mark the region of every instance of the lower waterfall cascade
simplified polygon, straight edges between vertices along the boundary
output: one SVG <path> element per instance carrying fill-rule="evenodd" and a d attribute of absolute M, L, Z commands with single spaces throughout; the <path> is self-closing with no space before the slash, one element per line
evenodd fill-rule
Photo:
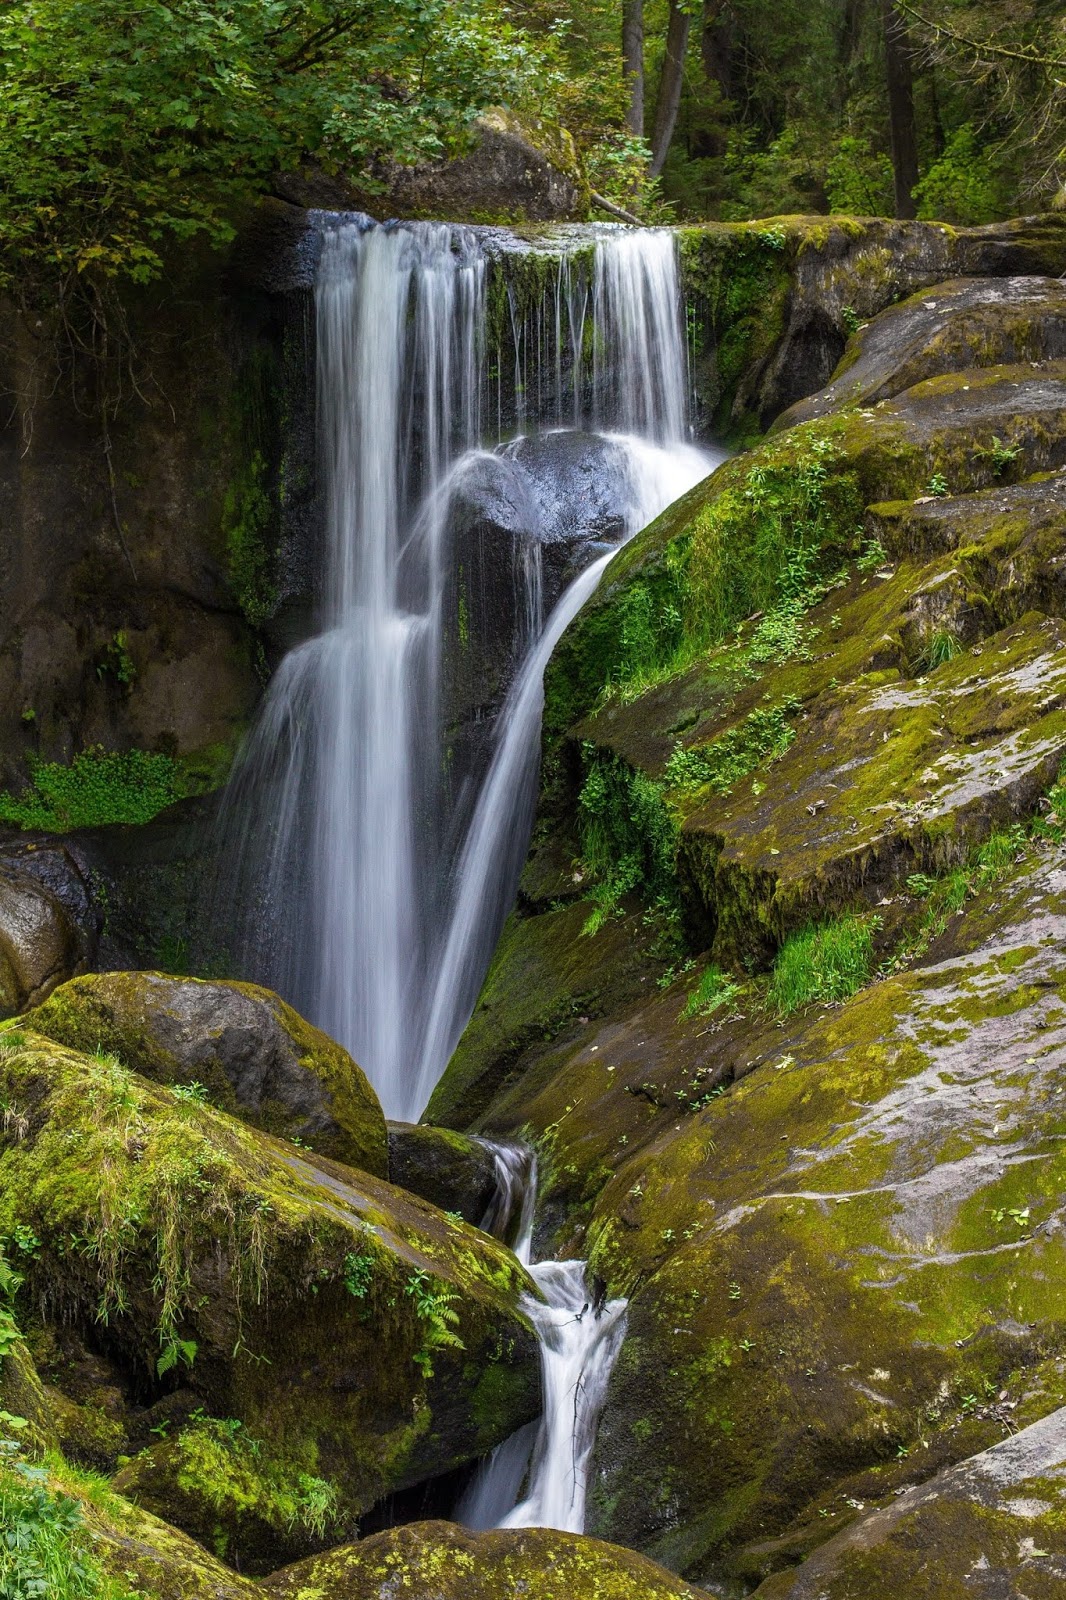
<path fill-rule="evenodd" d="M 550 1527 L 577 1533 L 584 1532 L 587 1479 L 598 1423 L 610 1375 L 625 1335 L 626 1301 L 597 1301 L 586 1282 L 584 1262 L 577 1260 L 532 1262 L 532 1241 L 536 1194 L 536 1160 L 528 1150 L 485 1140 L 497 1161 L 498 1197 L 483 1225 L 504 1239 L 515 1229 L 514 1252 L 529 1269 L 544 1299 L 524 1295 L 522 1304 L 540 1339 L 544 1411 L 539 1423 L 525 1426 L 498 1446 L 477 1474 L 457 1508 L 457 1520 L 474 1529 L 496 1527 Z"/>

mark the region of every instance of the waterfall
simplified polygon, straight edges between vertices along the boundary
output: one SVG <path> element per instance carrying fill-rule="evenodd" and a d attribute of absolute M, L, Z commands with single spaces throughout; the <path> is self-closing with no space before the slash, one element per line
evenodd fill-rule
<path fill-rule="evenodd" d="M 365 218 L 325 218 L 316 290 L 317 408 L 327 545 L 319 632 L 281 662 L 231 785 L 226 811 L 247 968 L 348 1048 L 369 1075 L 389 1116 L 418 1117 L 466 1023 L 515 889 L 535 804 L 543 668 L 561 632 L 594 587 L 615 543 L 636 531 L 721 460 L 686 443 L 686 365 L 673 235 L 664 230 L 597 229 L 589 271 L 586 233 L 563 245 L 540 302 L 524 305 L 507 289 L 514 416 L 521 423 L 597 431 L 539 436 L 543 463 L 530 436 L 503 444 L 505 355 L 486 352 L 487 286 L 505 268 L 487 231 L 432 224 L 375 225 Z M 522 525 L 509 556 L 515 589 L 509 635 L 510 685 L 500 711 L 468 717 L 461 762 L 446 715 L 446 667 L 464 640 L 465 590 L 453 606 L 455 510 L 484 478 L 503 485 Z M 597 471 L 610 487 L 610 547 L 604 543 L 602 506 L 580 523 L 588 474 L 547 493 L 555 437 L 592 441 Z M 545 552 L 560 535 L 560 518 L 567 521 L 571 566 L 585 564 L 557 599 L 546 594 Z"/>
<path fill-rule="evenodd" d="M 536 1189 L 536 1163 L 522 1147 L 484 1142 L 492 1148 L 496 1159 L 498 1195 L 483 1225 L 505 1239 L 517 1212 L 520 1218 L 515 1250 L 540 1288 L 544 1300 L 524 1295 L 522 1305 L 538 1334 L 541 1352 L 543 1413 L 539 1424 L 522 1428 L 498 1446 L 479 1471 L 456 1510 L 456 1519 L 472 1528 L 507 1527 L 548 1527 L 583 1533 L 588 1470 L 610 1374 L 624 1338 L 626 1301 L 596 1302 L 586 1283 L 584 1262 L 577 1260 L 531 1263 L 532 1228 Z"/>

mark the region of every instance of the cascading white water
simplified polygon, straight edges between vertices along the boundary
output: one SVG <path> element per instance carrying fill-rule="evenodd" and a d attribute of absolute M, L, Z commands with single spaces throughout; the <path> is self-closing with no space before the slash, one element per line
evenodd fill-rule
<path fill-rule="evenodd" d="M 289 653 L 276 674 L 232 790 L 230 821 L 245 868 L 239 874 L 251 969 L 351 1050 L 370 1076 L 388 1115 L 411 1119 L 421 1112 L 470 1013 L 515 887 L 528 838 L 535 795 L 543 668 L 562 630 L 592 591 L 609 553 L 594 557 L 560 598 L 545 625 L 540 538 L 523 541 L 513 554 L 520 594 L 512 629 L 518 666 L 499 717 L 485 725 L 480 756 L 459 793 L 448 772 L 441 700 L 451 510 L 473 470 L 488 459 L 524 471 L 513 445 L 490 457 L 482 441 L 482 410 L 503 416 L 500 376 L 494 409 L 484 343 L 489 259 L 476 229 L 325 219 L 316 294 L 317 398 L 328 546 L 321 633 Z M 718 463 L 686 442 L 686 367 L 673 237 L 666 231 L 609 229 L 597 233 L 591 276 L 563 249 L 551 291 L 531 314 L 511 299 L 514 395 L 528 422 L 625 430 L 598 441 L 616 484 L 621 536 L 629 536 Z"/>
<path fill-rule="evenodd" d="M 543 1397 L 543 1415 L 535 1430 L 527 1425 L 502 1443 L 482 1466 L 456 1511 L 457 1519 L 472 1528 L 540 1526 L 580 1533 L 584 1531 L 587 1478 L 599 1418 L 612 1369 L 624 1338 L 626 1301 L 618 1300 L 595 1304 L 586 1283 L 584 1262 L 576 1260 L 530 1264 L 537 1169 L 530 1153 L 520 1147 L 486 1142 L 493 1150 L 497 1164 L 498 1201 L 484 1225 L 505 1239 L 517 1211 L 520 1215 L 514 1251 L 529 1269 L 544 1298 L 523 1297 L 522 1305 L 540 1338 Z"/>

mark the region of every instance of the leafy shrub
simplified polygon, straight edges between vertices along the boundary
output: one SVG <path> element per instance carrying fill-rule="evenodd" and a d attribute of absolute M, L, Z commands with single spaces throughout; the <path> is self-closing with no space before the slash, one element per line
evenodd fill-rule
<path fill-rule="evenodd" d="M 839 1003 L 857 992 L 869 978 L 872 968 L 874 934 L 880 926 L 880 919 L 874 916 L 845 915 L 837 920 L 806 928 L 788 938 L 781 948 L 774 965 L 769 991 L 769 1003 L 783 1017 L 808 1003 Z"/>
<path fill-rule="evenodd" d="M 105 1576 L 93 1556 L 91 1540 L 78 1501 L 68 1494 L 50 1489 L 47 1470 L 19 1461 L 10 1441 L 0 1441 L 0 1479 L 0 1600 L 130 1600 L 131 1592 L 127 1587 Z"/>
<path fill-rule="evenodd" d="M 0 792 L 0 820 L 28 829 L 56 832 L 115 823 L 145 823 L 184 793 L 181 770 L 177 762 L 167 754 L 137 750 L 116 753 L 95 746 L 76 755 L 70 764 L 35 762 L 31 768 L 31 787 L 21 795 Z"/>
<path fill-rule="evenodd" d="M 757 708 L 740 723 L 703 748 L 684 749 L 679 743 L 667 763 L 664 775 L 667 785 L 673 789 L 709 785 L 715 792 L 724 793 L 762 762 L 776 760 L 786 751 L 795 739 L 795 730 L 786 719 L 798 709 L 798 702 L 790 701 L 781 706 L 765 709 Z"/>
<path fill-rule="evenodd" d="M 873 216 L 892 215 L 894 208 L 893 170 L 890 158 L 884 151 L 873 152 L 868 139 L 845 134 L 838 142 L 835 153 L 827 163 L 825 188 L 831 212 Z"/>

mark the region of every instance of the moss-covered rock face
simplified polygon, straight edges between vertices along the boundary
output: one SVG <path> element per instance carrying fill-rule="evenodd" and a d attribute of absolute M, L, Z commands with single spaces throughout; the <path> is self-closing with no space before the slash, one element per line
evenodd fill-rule
<path fill-rule="evenodd" d="M 787 407 L 827 385 L 855 326 L 915 292 L 957 277 L 1059 276 L 1066 265 L 1066 229 L 1063 218 L 1048 216 L 972 228 L 867 218 L 782 217 L 744 224 L 712 224 L 679 230 L 685 288 L 696 315 L 698 332 L 697 385 L 719 431 L 744 435 L 755 423 L 764 428 Z"/>
<path fill-rule="evenodd" d="M 173 978 L 160 973 L 122 972 L 88 975 L 64 985 L 25 1019 L 27 1027 L 75 1050 L 111 1052 L 135 1072 L 167 1085 L 196 1086 L 200 1097 L 276 1135 L 292 1139 L 348 1165 L 384 1178 L 389 1170 L 384 1116 L 367 1078 L 344 1050 L 270 991 L 251 984 Z"/>
<path fill-rule="evenodd" d="M 529 1600 L 698 1600 L 699 1592 L 635 1553 L 591 1539 L 544 1529 L 472 1533 L 448 1523 L 427 1522 L 394 1529 L 279 1572 L 262 1586 L 276 1600 L 488 1600 L 519 1594 Z"/>
<path fill-rule="evenodd" d="M 867 406 L 894 396 L 928 378 L 966 369 L 1060 359 L 1066 355 L 1066 289 L 1058 278 L 1016 277 L 953 280 L 923 291 L 890 308 L 853 334 L 830 384 L 820 392 L 796 403 L 775 420 L 772 432 L 826 415 L 845 406 Z"/>
<path fill-rule="evenodd" d="M 567 906 L 530 918 L 513 918 L 506 927 L 475 1012 L 450 1064 L 432 1096 L 426 1115 L 432 1121 L 458 1127 L 474 1123 L 512 1079 L 514 1063 L 521 1061 L 523 1070 L 558 1037 L 568 1038 L 585 1027 L 591 1017 L 602 1016 L 643 992 L 665 964 L 653 954 L 654 939 L 638 912 L 620 920 L 610 920 L 593 941 L 581 936 L 593 907 L 586 903 Z"/>
<path fill-rule="evenodd" d="M 618 1167 L 618 1139 L 602 1166 L 617 1166 L 596 1199 L 590 1231 L 592 1267 L 617 1291 L 630 1293 L 629 1330 L 601 1427 L 591 1530 L 632 1543 L 698 1578 L 723 1569 L 754 1579 L 795 1556 L 795 1538 L 816 1543 L 883 1479 L 883 1492 L 1000 1436 L 1000 1396 L 1035 1417 L 1059 1403 L 1066 1306 L 1058 1298 L 1062 1177 L 1058 1171 L 1063 1080 L 1062 851 L 1056 848 L 1019 867 L 1015 879 L 986 892 L 928 954 L 925 967 L 877 982 L 838 1010 L 746 1033 L 741 1082 L 670 1120 L 645 1144 L 639 1107 L 630 1112 L 629 1158 Z M 608 1085 L 628 1067 L 603 1040 L 596 1070 Z M 792 1552 L 749 1548 L 794 1527 Z M 555 1161 L 569 1155 L 570 1119 L 555 1129 Z M 585 1106 L 579 1124 L 587 1142 L 598 1113 Z M 644 1057 L 654 1057 L 659 1041 L 644 1035 Z M 572 1079 L 567 1087 L 575 1105 L 585 1085 Z"/>
<path fill-rule="evenodd" d="M 274 1488 L 316 1478 L 335 1493 L 338 1514 L 353 1518 L 383 1494 L 475 1459 L 538 1410 L 539 1384 L 536 1340 L 517 1303 L 531 1282 L 509 1253 L 485 1236 L 379 1180 L 275 1140 L 199 1102 L 197 1096 L 153 1084 L 108 1055 L 81 1055 L 34 1034 L 8 1031 L 0 1055 L 0 1093 L 6 1113 L 0 1143 L 0 1237 L 20 1226 L 37 1239 L 22 1292 L 44 1322 L 81 1326 L 152 1395 L 182 1384 L 208 1416 L 237 1421 L 260 1446 L 265 1472 Z M 161 1509 L 162 1462 L 152 1474 Z"/>
<path fill-rule="evenodd" d="M 871 1600 L 889 1600 L 906 1593 L 920 1600 L 970 1600 L 971 1596 L 1025 1595 L 1033 1600 L 1054 1600 L 1066 1583 L 1066 1498 L 1063 1481 L 1066 1458 L 1066 1412 L 1060 1410 L 1001 1443 L 946 1470 L 859 1519 L 845 1531 L 832 1538 L 794 1571 L 770 1578 L 756 1591 L 761 1600 L 851 1600 L 860 1595 Z"/>
<path fill-rule="evenodd" d="M 447 1129 L 418 1124 L 390 1122 L 388 1126 L 389 1178 L 392 1183 L 427 1200 L 447 1213 L 460 1216 L 475 1227 L 482 1225 L 496 1192 L 497 1183 L 496 1164 L 492 1152 L 484 1143 Z"/>

